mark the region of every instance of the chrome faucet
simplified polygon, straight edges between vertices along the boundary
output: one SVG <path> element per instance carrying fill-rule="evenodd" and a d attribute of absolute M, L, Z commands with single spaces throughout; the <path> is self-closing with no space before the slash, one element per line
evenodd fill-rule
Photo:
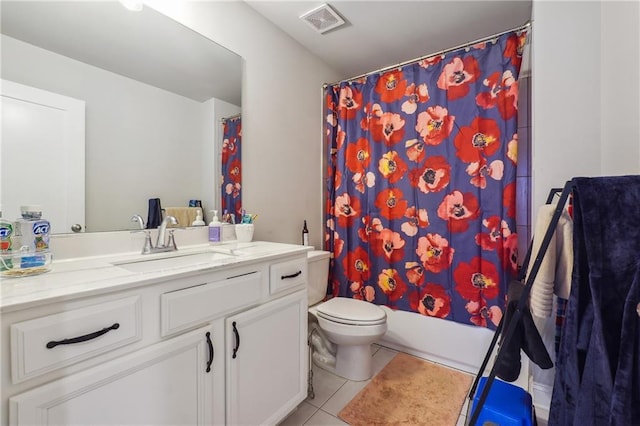
<path fill-rule="evenodd" d="M 148 254 L 152 252 L 153 248 L 152 244 L 151 239 L 150 231 L 146 229 L 143 218 L 138 214 L 134 214 L 131 219 L 131 222 L 137 222 L 140 229 L 140 231 L 133 231 L 136 232 L 145 232 L 145 240 L 143 248 L 141 254 Z"/>
<path fill-rule="evenodd" d="M 165 235 L 167 226 L 169 223 L 173 225 L 178 225 L 178 220 L 173 216 L 167 215 L 163 220 L 161 224 L 158 228 L 158 233 L 156 245 L 155 250 L 163 249 L 166 251 L 175 250 L 177 249 L 173 235 L 173 231 L 169 231 L 169 243 L 167 244 Z"/>

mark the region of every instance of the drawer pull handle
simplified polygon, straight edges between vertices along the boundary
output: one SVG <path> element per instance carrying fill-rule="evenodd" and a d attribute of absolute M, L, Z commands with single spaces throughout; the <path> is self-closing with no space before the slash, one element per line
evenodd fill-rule
<path fill-rule="evenodd" d="M 285 275 L 281 276 L 281 279 L 288 279 L 297 277 L 302 274 L 302 271 L 300 269 L 298 272 L 290 275 Z"/>
<path fill-rule="evenodd" d="M 207 343 L 209 351 L 209 359 L 207 363 L 206 373 L 207 372 L 208 374 L 211 370 L 211 366 L 214 359 L 214 350 L 212 342 L 210 336 L 210 332 L 207 332 L 206 335 Z"/>
<path fill-rule="evenodd" d="M 112 330 L 116 330 L 120 327 L 120 323 L 114 323 L 112 326 L 104 328 L 104 329 L 85 335 L 68 339 L 64 339 L 59 341 L 51 341 L 46 344 L 47 349 L 51 349 L 59 345 L 63 345 L 79 343 L 91 340 L 99 337 L 103 335 Z"/>
<path fill-rule="evenodd" d="M 240 344 L 240 338 L 239 333 L 236 326 L 236 322 L 234 321 L 232 324 L 233 330 L 235 337 L 236 345 L 234 349 L 233 350 L 232 358 L 235 359 L 237 356 L 237 352 L 239 348 Z"/>

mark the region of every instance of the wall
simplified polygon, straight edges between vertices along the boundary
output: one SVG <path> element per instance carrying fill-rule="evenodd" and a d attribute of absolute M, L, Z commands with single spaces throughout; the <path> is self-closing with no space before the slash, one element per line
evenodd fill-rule
<path fill-rule="evenodd" d="M 638 54 L 640 50 L 640 7 L 638 2 L 599 2 L 585 1 L 555 2 L 533 0 L 532 86 L 532 143 L 533 212 L 535 224 L 535 210 L 544 203 L 551 187 L 563 187 L 565 181 L 575 176 L 591 176 L 633 174 L 640 174 L 640 95 L 637 77 L 640 73 Z M 550 393 L 553 382 L 553 371 L 534 370 L 534 379 L 539 388 Z M 549 344 L 553 341 L 553 319 L 543 324 L 545 341 Z M 542 395 L 543 400 L 550 395 Z"/>
<path fill-rule="evenodd" d="M 203 190 L 201 186 L 203 133 L 201 123 L 203 111 L 201 103 L 71 59 L 2 35 L 2 76 L 6 79 L 86 101 L 86 141 L 85 145 L 86 163 L 86 231 L 131 229 L 131 214 L 138 213 L 146 218 L 148 198 L 161 197 L 163 207 L 185 204 L 192 198 L 202 198 Z"/>
<path fill-rule="evenodd" d="M 321 112 L 321 84 L 339 79 L 339 75 L 243 2 L 168 2 L 160 0 L 147 0 L 147 4 L 173 18 L 242 56 L 244 61 L 242 97 L 243 130 L 243 206 L 248 211 L 259 214 L 254 237 L 260 240 L 300 244 L 303 219 L 308 221 L 311 245 L 321 248 L 323 239 L 322 194 L 320 190 L 321 174 L 321 137 L 322 133 Z"/>

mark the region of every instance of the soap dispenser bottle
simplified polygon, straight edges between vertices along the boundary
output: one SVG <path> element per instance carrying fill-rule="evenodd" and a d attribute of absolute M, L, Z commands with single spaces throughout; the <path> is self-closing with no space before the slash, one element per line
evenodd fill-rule
<path fill-rule="evenodd" d="M 212 220 L 209 224 L 209 242 L 221 242 L 221 223 L 217 215 L 217 210 L 210 210 L 213 214 Z"/>
<path fill-rule="evenodd" d="M 205 226 L 206 224 L 203 219 L 202 212 L 201 208 L 196 211 L 196 217 L 194 221 L 193 221 L 191 225 L 194 226 Z"/>

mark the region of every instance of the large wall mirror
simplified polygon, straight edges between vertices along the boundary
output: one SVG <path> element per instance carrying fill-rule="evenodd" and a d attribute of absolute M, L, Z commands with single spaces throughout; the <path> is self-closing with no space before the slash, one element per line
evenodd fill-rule
<path fill-rule="evenodd" d="M 138 12 L 127 10 L 118 2 L 2 1 L 1 5 L 1 68 L 3 113 L 1 146 L 2 174 L 1 189 L 3 218 L 13 219 L 18 216 L 20 204 L 42 204 L 44 216 L 52 220 L 52 233 L 70 233 L 73 213 L 83 208 L 82 229 L 88 232 L 126 230 L 135 226 L 130 220 L 134 213 L 147 218 L 149 200 L 159 198 L 163 207 L 188 205 L 190 200 L 201 200 L 206 221 L 210 216 L 209 211 L 221 208 L 221 156 L 223 120 L 240 114 L 242 58 L 181 24 L 147 6 Z M 37 107 L 30 117 L 46 115 L 42 122 L 24 121 L 21 109 L 26 102 Z M 61 200 L 68 206 L 75 205 L 65 216 L 51 204 Z M 23 101 L 20 96 L 34 96 L 35 101 Z M 72 139 L 74 143 L 60 143 L 59 139 Z M 32 138 L 41 141 L 34 146 Z"/>

